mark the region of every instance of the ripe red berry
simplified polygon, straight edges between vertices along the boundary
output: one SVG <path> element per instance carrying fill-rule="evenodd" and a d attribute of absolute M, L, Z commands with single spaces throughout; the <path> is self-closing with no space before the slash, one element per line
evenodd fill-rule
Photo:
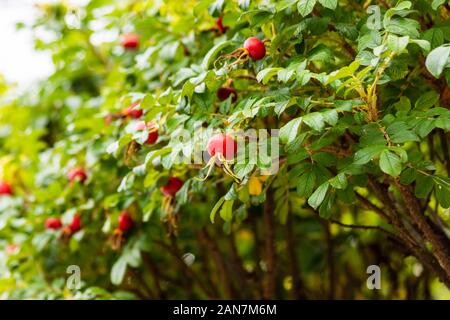
<path fill-rule="evenodd" d="M 75 214 L 73 218 L 71 223 L 68 226 L 71 233 L 74 233 L 80 230 L 81 228 L 81 218 L 79 214 Z"/>
<path fill-rule="evenodd" d="M 58 218 L 47 218 L 45 222 L 45 228 L 47 229 L 51 229 L 55 230 L 60 228 L 62 227 L 62 223 L 60 219 Z"/>
<path fill-rule="evenodd" d="M 217 96 L 221 102 L 227 100 L 230 95 L 232 95 L 231 100 L 232 103 L 236 102 L 237 98 L 237 92 L 234 88 L 228 87 L 222 87 L 217 90 Z"/>
<path fill-rule="evenodd" d="M 130 50 L 131 49 L 136 49 L 139 45 L 139 36 L 135 34 L 127 34 L 123 36 L 122 41 L 122 46 L 126 49 Z"/>
<path fill-rule="evenodd" d="M 127 211 L 122 211 L 119 216 L 118 219 L 119 229 L 123 232 L 125 232 L 131 229 L 133 226 L 134 225 L 133 220 L 130 215 Z"/>
<path fill-rule="evenodd" d="M 180 179 L 176 177 L 170 177 L 168 181 L 165 185 L 160 188 L 160 190 L 165 196 L 169 196 L 173 197 L 182 187 L 183 185 L 183 181 Z"/>
<path fill-rule="evenodd" d="M 218 17 L 220 18 L 217 18 L 216 22 L 216 26 L 219 31 L 223 34 L 224 33 L 228 30 L 228 27 L 223 26 L 223 24 L 222 17 Z"/>
<path fill-rule="evenodd" d="M 210 138 L 208 142 L 207 149 L 208 152 L 211 157 L 221 153 L 225 158 L 225 159 L 229 160 L 233 159 L 237 152 L 237 143 L 235 139 L 228 135 L 224 134 L 217 134 Z"/>
<path fill-rule="evenodd" d="M 254 60 L 259 60 L 265 57 L 266 51 L 266 49 L 264 43 L 259 39 L 255 37 L 249 37 L 244 43 L 244 47 L 248 52 L 249 56 Z"/>
<path fill-rule="evenodd" d="M 4 181 L 0 181 L 0 196 L 9 196 L 13 194 L 12 188 L 10 184 Z"/>
<path fill-rule="evenodd" d="M 68 173 L 68 179 L 72 182 L 76 181 L 80 181 L 82 183 L 87 179 L 87 175 L 84 169 L 80 167 L 72 169 Z"/>
<path fill-rule="evenodd" d="M 225 86 L 220 88 L 219 88 L 217 92 L 217 96 L 220 101 L 224 101 L 224 100 L 228 99 L 229 96 L 232 95 L 232 101 L 233 103 L 236 102 L 237 98 L 237 92 L 235 89 L 230 87 Z"/>
<path fill-rule="evenodd" d="M 136 128 L 134 128 L 138 131 L 141 131 L 147 129 L 149 130 L 148 135 L 147 141 L 145 143 L 150 145 L 155 143 L 157 140 L 159 135 L 157 130 L 154 128 L 154 124 L 150 122 L 151 123 L 146 123 L 145 121 L 141 121 L 136 124 Z"/>
<path fill-rule="evenodd" d="M 140 102 L 135 102 L 126 108 L 122 110 L 122 115 L 126 117 L 131 117 L 136 119 L 141 117 L 143 115 L 143 111 L 144 110 L 140 109 L 139 110 Z"/>

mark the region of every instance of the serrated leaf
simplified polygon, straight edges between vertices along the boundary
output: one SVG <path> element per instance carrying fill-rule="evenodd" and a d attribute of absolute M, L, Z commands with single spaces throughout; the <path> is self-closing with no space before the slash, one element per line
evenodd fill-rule
<path fill-rule="evenodd" d="M 297 7 L 300 14 L 304 17 L 310 14 L 313 10 L 316 3 L 316 0 L 299 0 Z"/>
<path fill-rule="evenodd" d="M 415 189 L 415 195 L 419 198 L 425 199 L 427 196 L 432 190 L 434 186 L 434 182 L 432 177 L 419 174 L 416 180 Z"/>
<path fill-rule="evenodd" d="M 396 53 L 401 53 L 407 46 L 409 42 L 409 36 L 405 36 L 401 37 L 391 34 L 389 34 L 387 40 L 387 45 L 389 49 Z"/>
<path fill-rule="evenodd" d="M 287 144 L 293 141 L 296 137 L 298 133 L 298 130 L 302 122 L 302 117 L 300 117 L 294 119 L 290 121 L 280 129 L 279 136 L 281 142 Z"/>
<path fill-rule="evenodd" d="M 399 175 L 400 175 L 402 168 L 400 158 L 394 153 L 385 150 L 381 153 L 380 158 L 379 164 L 382 171 L 390 175 L 395 177 Z"/>
<path fill-rule="evenodd" d="M 304 116 L 303 118 L 303 122 L 313 129 L 317 131 L 321 131 L 324 127 L 324 118 L 321 113 L 315 112 L 314 113 L 310 113 Z"/>
<path fill-rule="evenodd" d="M 428 91 L 419 97 L 415 104 L 415 108 L 419 110 L 426 110 L 430 108 L 438 102 L 440 97 L 439 94 L 434 91 Z"/>
<path fill-rule="evenodd" d="M 309 197 L 311 194 L 314 188 L 316 181 L 316 176 L 315 171 L 311 170 L 309 170 L 303 174 L 298 178 L 297 185 L 297 194 L 302 197 Z"/>
<path fill-rule="evenodd" d="M 365 164 L 369 162 L 378 156 L 381 152 L 387 148 L 385 145 L 377 145 L 373 146 L 370 146 L 357 151 L 354 156 L 354 162 L 352 163 L 360 165 Z"/>
<path fill-rule="evenodd" d="M 283 68 L 275 67 L 271 68 L 267 68 L 260 71 L 257 75 L 257 80 L 258 82 L 262 82 L 263 84 L 267 84 L 273 76 L 277 75 L 277 73 L 281 70 L 283 70 Z"/>
<path fill-rule="evenodd" d="M 309 205 L 315 209 L 317 209 L 323 201 L 327 193 L 329 186 L 329 182 L 325 182 L 316 189 L 313 194 L 309 197 L 308 202 Z"/>
<path fill-rule="evenodd" d="M 250 163 L 239 163 L 235 165 L 233 169 L 235 174 L 238 178 L 243 179 L 246 175 L 252 171 L 255 165 L 256 164 Z"/>
<path fill-rule="evenodd" d="M 338 2 L 338 0 L 319 0 L 319 3 L 325 7 L 332 10 L 336 9 Z"/>
<path fill-rule="evenodd" d="M 415 181 L 415 180 L 417 176 L 417 170 L 413 168 L 407 168 L 407 169 L 403 171 L 400 177 L 400 182 L 403 184 L 408 185 Z"/>

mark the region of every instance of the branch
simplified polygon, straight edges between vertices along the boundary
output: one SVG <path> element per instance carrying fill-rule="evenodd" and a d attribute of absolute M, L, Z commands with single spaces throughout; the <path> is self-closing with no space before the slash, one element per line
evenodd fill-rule
<path fill-rule="evenodd" d="M 295 242 L 295 237 L 293 229 L 293 223 L 294 225 L 292 210 L 288 210 L 287 220 L 285 224 L 286 235 L 287 249 L 288 256 L 293 282 L 293 290 L 294 298 L 298 300 L 306 298 L 305 294 L 304 294 L 302 289 L 304 285 L 301 276 L 299 269 L 297 258 Z"/>
<path fill-rule="evenodd" d="M 322 223 L 325 233 L 325 239 L 327 247 L 327 256 L 328 274 L 329 290 L 328 295 L 328 299 L 336 299 L 336 274 L 334 256 L 334 248 L 333 239 L 330 230 L 328 221 L 324 219 L 320 219 Z"/>
<path fill-rule="evenodd" d="M 265 246 L 265 258 L 267 265 L 267 269 L 266 276 L 264 282 L 264 299 L 269 299 L 273 298 L 275 292 L 276 280 L 276 276 L 275 272 L 276 264 L 275 237 L 275 226 L 273 206 L 273 193 L 271 190 L 267 190 L 267 198 L 264 204 L 264 213 L 263 211 L 264 219 L 264 225 L 266 228 L 265 234 L 266 239 Z"/>
<path fill-rule="evenodd" d="M 420 210 L 420 204 L 416 197 L 409 191 L 408 187 L 401 184 L 397 178 L 394 181 L 402 197 L 406 207 L 411 216 L 425 237 L 431 244 L 433 247 L 433 252 L 441 265 L 446 272 L 448 277 L 450 278 L 450 251 L 448 246 L 450 242 L 447 236 L 436 226 L 431 226 Z"/>
<path fill-rule="evenodd" d="M 209 249 L 216 265 L 217 271 L 221 280 L 222 285 L 224 290 L 225 299 L 231 299 L 235 297 L 236 293 L 232 285 L 232 278 L 229 273 L 228 267 L 223 258 L 223 256 L 217 244 L 209 234 L 206 228 L 203 228 L 198 235 L 199 239 L 205 242 Z"/>

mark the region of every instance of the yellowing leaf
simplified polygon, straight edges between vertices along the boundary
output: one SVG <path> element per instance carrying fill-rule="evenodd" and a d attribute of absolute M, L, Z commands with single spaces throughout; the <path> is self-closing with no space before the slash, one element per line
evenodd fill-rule
<path fill-rule="evenodd" d="M 249 185 L 249 194 L 252 195 L 256 196 L 262 193 L 262 184 L 259 178 L 252 176 L 249 180 L 248 187 Z"/>

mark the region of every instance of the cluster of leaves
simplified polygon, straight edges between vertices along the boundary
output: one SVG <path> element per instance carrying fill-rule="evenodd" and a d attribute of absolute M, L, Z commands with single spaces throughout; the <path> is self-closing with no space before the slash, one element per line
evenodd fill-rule
<path fill-rule="evenodd" d="M 448 145 L 450 126 L 450 9 L 445 0 L 380 1 L 380 6 L 370 7 L 373 1 L 301 0 L 263 1 L 183 1 L 118 1 L 93 0 L 83 7 L 72 7 L 66 3 L 42 5 L 35 25 L 37 50 L 51 50 L 55 68 L 53 75 L 28 92 L 12 99 L 1 84 L 0 135 L 2 180 L 12 184 L 14 195 L 0 197 L 0 251 L 0 293 L 12 298 L 185 298 L 189 297 L 286 298 L 345 298 L 376 297 L 365 285 L 367 265 L 383 264 L 387 273 L 383 298 L 424 297 L 441 297 L 450 283 L 450 260 L 446 209 L 450 207 L 450 158 Z M 199 125 L 207 139 L 213 130 L 279 129 L 279 139 L 279 171 L 266 177 L 267 159 L 236 164 L 231 168 L 238 179 L 232 179 L 218 165 L 206 181 L 198 181 L 203 166 L 179 163 L 179 156 L 192 157 L 197 152 Z M 264 40 L 267 52 L 263 59 L 237 61 L 226 55 L 240 48 L 249 36 Z M 59 217 L 67 225 L 76 214 L 81 215 L 82 229 L 70 235 L 44 228 L 47 217 Z M 125 209 L 133 217 L 134 228 L 115 241 L 119 213 Z M 185 182 L 174 198 L 167 198 L 159 189 L 174 175 Z M 81 290 L 66 287 L 67 266 L 74 265 L 81 267 Z M 156 144 L 145 144 L 149 133 L 135 130 L 139 120 L 152 122 L 159 134 Z M 128 33 L 139 34 L 139 47 L 131 51 L 122 47 L 119 38 Z M 68 182 L 67 173 L 76 166 L 87 171 L 85 183 Z M 122 110 L 137 102 L 145 114 L 138 120 L 121 115 Z M 237 99 L 218 100 L 217 90 L 230 85 L 237 91 Z M 194 140 L 179 139 L 181 129 L 193 134 Z"/>

